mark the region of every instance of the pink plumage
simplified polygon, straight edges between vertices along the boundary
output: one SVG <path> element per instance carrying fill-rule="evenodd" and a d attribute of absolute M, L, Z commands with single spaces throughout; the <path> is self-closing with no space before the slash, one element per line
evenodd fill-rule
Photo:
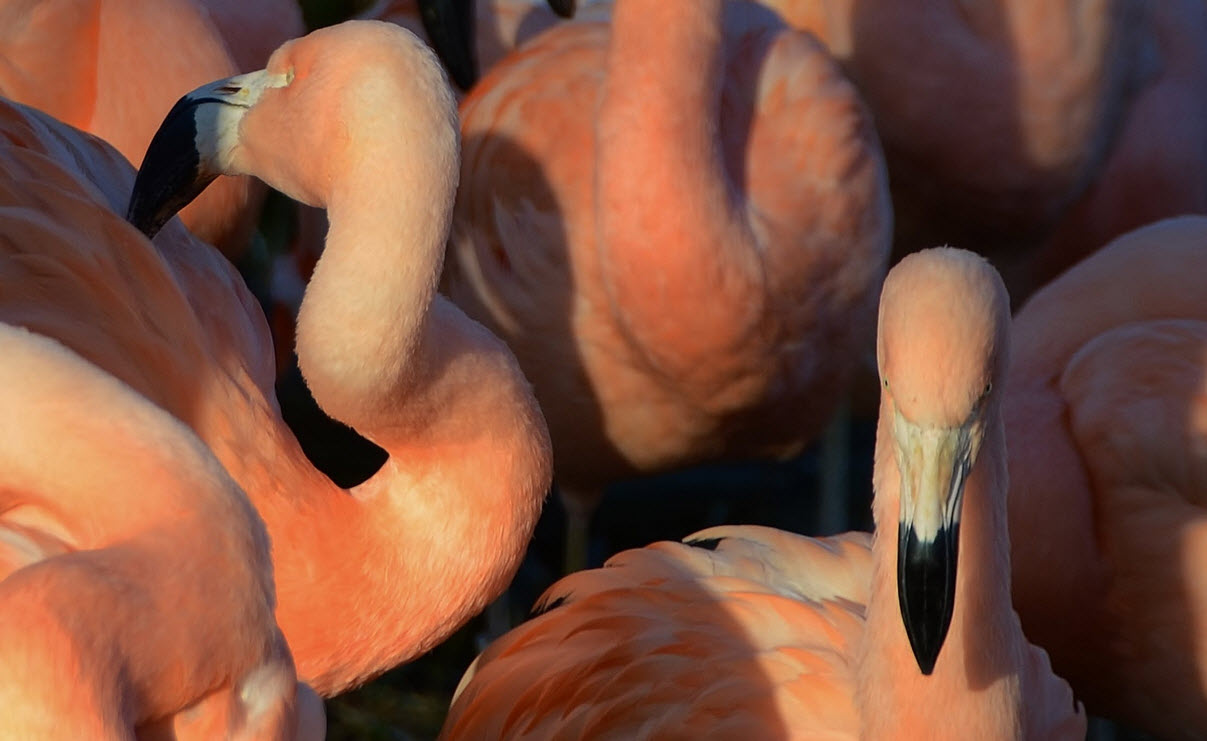
<path fill-rule="evenodd" d="M 1084 739 L 1085 716 L 1066 683 L 1051 672 L 1046 653 L 1027 642 L 1011 604 L 1005 468 L 1000 388 L 1009 360 L 1009 299 L 996 272 L 972 253 L 940 248 L 908 257 L 889 273 L 881 300 L 878 358 L 883 383 L 874 480 L 876 533 L 813 539 L 764 528 L 728 526 L 699 532 L 681 543 L 661 543 L 615 556 L 601 569 L 572 574 L 553 586 L 537 604 L 539 615 L 489 646 L 463 677 L 441 737 L 445 739 L 543 738 L 644 739 L 678 737 L 773 738 Z M 933 667 L 924 668 L 906 605 L 936 585 L 913 581 L 913 564 L 898 565 L 899 543 L 927 536 L 931 507 L 951 507 L 944 522 L 957 527 L 958 549 L 951 554 L 953 611 Z"/>

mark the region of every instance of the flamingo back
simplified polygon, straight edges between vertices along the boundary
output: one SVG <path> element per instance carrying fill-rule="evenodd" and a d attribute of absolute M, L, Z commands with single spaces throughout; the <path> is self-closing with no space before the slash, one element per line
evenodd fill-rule
<path fill-rule="evenodd" d="M 610 739 L 725 737 L 777 738 L 817 732 L 819 738 L 856 738 L 859 718 L 853 703 L 853 657 L 870 583 L 871 557 L 868 535 L 855 533 L 818 540 L 761 527 L 722 527 L 699 532 L 680 543 L 664 542 L 618 554 L 601 569 L 572 574 L 554 585 L 537 603 L 535 618 L 498 641 L 479 657 L 459 687 L 441 738 L 459 739 L 580 737 Z"/>

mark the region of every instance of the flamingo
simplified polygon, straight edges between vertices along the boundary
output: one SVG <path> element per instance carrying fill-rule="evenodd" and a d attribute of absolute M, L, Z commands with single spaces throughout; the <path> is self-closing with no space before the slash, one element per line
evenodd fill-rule
<path fill-rule="evenodd" d="M 1045 651 L 1028 643 L 1011 605 L 1006 470 L 1000 390 L 1009 359 L 1009 300 L 999 275 L 978 255 L 945 247 L 909 255 L 888 273 L 881 298 L 877 351 L 882 385 L 874 474 L 876 535 L 853 533 L 817 539 L 762 527 L 722 526 L 698 532 L 683 543 L 661 543 L 616 555 L 603 569 L 574 573 L 556 584 L 537 602 L 537 616 L 497 641 L 475 661 L 457 689 L 442 739 L 725 737 L 772 738 L 1085 739 L 1086 717 L 1067 684 L 1051 672 Z"/>
<path fill-rule="evenodd" d="M 65 157 L 93 184 L 58 198 L 52 189 L 69 175 L 36 166 L 45 153 L 61 150 L 62 135 L 47 129 L 40 117 L 0 116 L 6 140 L 26 143 L 3 183 L 43 212 L 37 232 L 3 244 L 0 260 L 0 320 L 55 339 L 183 421 L 201 438 L 253 502 L 271 537 L 278 620 L 303 679 L 322 695 L 336 694 L 434 646 L 501 592 L 521 560 L 552 475 L 548 435 L 531 390 L 506 346 L 434 293 L 452 208 L 457 169 L 456 111 L 446 80 L 429 51 L 408 33 L 388 24 L 356 23 L 333 27 L 285 44 L 265 70 L 215 84 L 186 99 L 164 125 L 238 126 L 202 143 L 238 142 L 221 167 L 246 169 L 312 204 L 328 206 L 332 227 L 326 252 L 306 293 L 297 348 L 303 371 L 323 407 L 384 447 L 391 457 L 375 475 L 350 491 L 337 487 L 309 463 L 277 410 L 271 342 L 262 312 L 229 262 L 171 218 L 152 243 L 118 217 L 131 201 L 155 211 L 145 185 L 182 158 L 153 146 L 136 189 L 134 172 L 114 149 L 76 132 L 77 148 Z"/>
<path fill-rule="evenodd" d="M 1151 4 L 1153 42 L 1148 47 L 1151 70 L 1128 108 L 1123 126 L 1094 182 L 1062 218 L 1038 254 L 1034 269 L 1037 282 L 1046 282 L 1118 236 L 1161 219 L 1190 213 L 1207 214 L 1207 141 L 1202 132 L 1207 129 L 1207 5 L 1201 0 L 1167 0 Z"/>
<path fill-rule="evenodd" d="M 1207 480 L 1204 465 L 1207 420 L 1202 413 L 1207 395 L 1207 307 L 1200 279 L 1207 267 L 1207 217 L 1185 217 L 1158 222 L 1120 237 L 1036 293 L 1018 313 L 1013 332 L 1015 352 L 1005 391 L 1005 423 L 1010 446 L 1010 529 L 1013 534 L 1014 599 L 1028 636 L 1050 651 L 1054 668 L 1068 679 L 1090 710 L 1164 739 L 1197 739 L 1207 726 L 1207 593 L 1203 576 L 1207 555 Z"/>
<path fill-rule="evenodd" d="M 258 349 L 255 382 L 236 390 L 253 398 L 231 405 L 229 422 L 204 438 L 253 499 L 273 538 L 279 601 L 277 616 L 304 679 L 323 694 L 337 693 L 434 646 L 501 593 L 519 564 L 551 479 L 548 433 L 528 384 L 506 346 L 436 293 L 458 175 L 457 110 L 446 79 L 431 51 L 410 33 L 392 24 L 362 21 L 322 29 L 278 48 L 265 70 L 214 82 L 185 96 L 165 120 L 149 149 L 131 195 L 128 217 L 149 235 L 180 205 L 180 192 L 193 192 L 221 172 L 253 174 L 297 201 L 327 209 L 330 225 L 325 249 L 307 288 L 298 319 L 297 354 L 302 373 L 321 408 L 385 449 L 390 457 L 379 471 L 349 492 L 339 489 L 308 463 L 277 413 L 271 391 L 271 353 L 266 342 Z M 253 327 L 265 332 L 262 314 Z"/>
<path fill-rule="evenodd" d="M 614 7 L 612 24 L 577 22 L 550 29 L 495 66 L 461 103 L 464 160 L 443 287 L 455 302 L 510 343 L 540 399 L 555 445 L 555 478 L 568 510 L 567 568 L 584 566 L 587 522 L 605 484 L 625 477 L 682 467 L 710 459 L 793 454 L 814 438 L 836 407 L 853 368 L 870 345 L 875 296 L 886 266 L 892 220 L 883 161 L 872 123 L 854 89 L 813 39 L 764 20 L 765 10 L 711 0 L 687 3 L 623 0 Z"/>
<path fill-rule="evenodd" d="M 130 739 L 155 736 L 170 729 L 176 739 L 269 739 L 322 738 L 322 703 L 297 681 L 289 651 L 273 617 L 273 585 L 267 532 L 245 496 L 199 439 L 175 419 L 120 382 L 48 338 L 0 322 L 0 413 L 7 422 L 0 431 L 0 661 L 1 734 L 6 738 Z M 23 234 L 21 227 L 41 220 L 6 195 L 0 234 L 7 240 Z"/>
<path fill-rule="evenodd" d="M 1019 301 L 1040 285 L 1036 264 L 1045 261 L 1041 244 L 1074 200 L 1095 179 L 1119 131 L 1143 66 L 1144 47 L 1149 41 L 1148 5 L 1142 0 L 995 0 L 953 3 L 918 0 L 761 0 L 795 27 L 817 34 L 854 80 L 875 118 L 890 171 L 896 221 L 895 254 L 903 254 L 942 241 L 975 244 L 1002 270 L 1013 300 Z"/>

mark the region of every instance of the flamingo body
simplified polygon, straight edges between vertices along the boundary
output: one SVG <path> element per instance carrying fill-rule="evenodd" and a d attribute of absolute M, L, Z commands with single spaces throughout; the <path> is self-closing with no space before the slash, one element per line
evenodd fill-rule
<path fill-rule="evenodd" d="M 1014 301 L 1020 301 L 1050 277 L 1042 244 L 1070 206 L 1098 176 L 1132 105 L 1132 92 L 1142 78 L 1149 35 L 1148 5 L 1136 0 L 1099 0 L 1080 2 L 1037 0 L 953 4 L 927 1 L 764 0 L 793 26 L 816 34 L 850 74 L 874 114 L 891 175 L 895 218 L 894 251 L 901 255 L 937 243 L 974 244 L 1001 269 Z"/>
<path fill-rule="evenodd" d="M 164 411 L 51 339 L 3 323 L 0 327 L 0 382 L 8 392 L 0 407 L 10 424 L 0 432 L 0 460 L 3 464 L 0 566 L 0 697 L 6 708 L 0 732 L 10 738 L 152 738 L 171 730 L 172 738 L 290 739 L 323 737 L 322 706 L 308 689 L 298 685 L 289 651 L 273 618 L 274 594 L 267 533 L 245 496 L 199 439 Z M 6 197 L 6 226 L 16 215 Z"/>
<path fill-rule="evenodd" d="M 536 604 L 536 618 L 495 642 L 462 679 L 443 738 L 549 738 L 551 733 L 581 738 L 748 737 L 773 738 L 827 731 L 858 735 L 858 712 L 851 689 L 853 674 L 848 657 L 858 642 L 870 586 L 871 540 L 863 533 L 815 540 L 767 528 L 730 527 L 703 531 L 685 540 L 699 547 L 667 542 L 617 554 L 601 570 L 578 573 L 561 581 Z"/>
<path fill-rule="evenodd" d="M 891 219 L 881 154 L 871 124 L 853 89 L 814 41 L 771 24 L 752 6 L 722 8 L 721 2 L 666 4 L 631 1 L 617 4 L 612 22 L 567 23 L 536 37 L 496 66 L 461 104 L 464 159 L 444 287 L 456 303 L 508 341 L 531 380 L 553 434 L 559 487 L 587 494 L 620 477 L 678 467 L 713 458 L 791 454 L 816 435 L 834 408 L 871 326 L 874 291 L 883 274 Z"/>
<path fill-rule="evenodd" d="M 237 70 L 250 71 L 263 67 L 273 51 L 286 41 L 304 35 L 306 30 L 300 4 L 292 0 L 257 0 L 253 2 L 243 2 L 239 0 L 199 0 L 225 43 Z"/>
<path fill-rule="evenodd" d="M 728 526 L 705 530 L 680 543 L 662 543 L 616 555 L 601 569 L 572 574 L 553 586 L 537 603 L 537 616 L 491 645 L 465 673 L 441 738 L 659 738 L 678 735 L 766 738 L 1085 738 L 1085 717 L 1067 685 L 1052 673 L 1045 652 L 1027 642 L 1010 602 L 1004 447 L 998 397 L 991 382 L 1002 379 L 1008 362 L 1008 300 L 998 275 L 980 257 L 950 249 L 926 251 L 907 258 L 889 273 L 882 296 L 878 357 L 884 382 L 874 478 L 877 532 L 814 539 L 765 528 Z M 952 429 L 969 431 L 971 448 L 971 469 L 951 486 L 965 493 L 952 516 L 958 527 L 958 567 L 951 560 L 954 607 L 936 659 L 927 669 L 914 638 L 912 562 L 898 566 L 899 551 L 923 531 L 929 491 L 946 491 L 947 478 L 930 490 L 927 480 L 958 464 L 941 455 L 932 469 L 925 450 Z"/>
<path fill-rule="evenodd" d="M 1011 531 L 1019 534 L 1013 549 L 1015 600 L 1028 635 L 1051 651 L 1053 663 L 1094 711 L 1163 738 L 1198 738 L 1207 723 L 1207 687 L 1201 679 L 1207 660 L 1200 643 L 1207 606 L 1200 571 L 1204 546 L 1203 408 L 1207 315 L 1196 276 L 1207 264 L 1207 218 L 1186 217 L 1159 222 L 1122 236 L 1038 292 L 1020 311 L 1014 327 L 1016 354 L 1008 382 L 1005 422 L 1010 441 Z"/>
<path fill-rule="evenodd" d="M 297 71 L 299 104 L 343 116 L 366 100 L 399 107 L 369 122 L 418 115 L 410 151 L 395 153 L 418 164 L 385 169 L 393 179 L 385 196 L 413 204 L 422 234 L 373 236 L 352 226 L 358 211 L 331 207 L 334 236 L 311 289 L 307 320 L 321 328 L 325 300 L 341 302 L 339 245 L 374 245 L 401 262 L 394 271 L 371 259 L 373 275 L 391 275 L 407 284 L 367 292 L 361 277 L 356 295 L 387 301 L 376 320 L 369 302 L 349 335 L 337 321 L 334 336 L 300 331 L 299 352 L 317 397 L 337 416 L 359 427 L 392 454 L 380 472 L 352 491 L 338 488 L 308 462 L 277 410 L 271 345 L 264 316 L 233 267 L 218 253 L 190 236 L 176 220 L 167 220 L 154 245 L 119 217 L 135 184 L 135 174 L 115 151 L 94 139 L 8 104 L 0 107 L 5 140 L 23 144 L 5 149 L 5 186 L 30 215 L 4 222 L 15 233 L 0 248 L 0 320 L 53 338 L 191 427 L 248 495 L 272 537 L 277 618 L 302 675 L 322 694 L 335 694 L 431 647 L 500 593 L 521 559 L 550 479 L 547 435 L 534 400 L 513 359 L 500 342 L 433 294 L 457 169 L 455 107 L 437 62 L 408 33 L 385 24 L 351 25 L 291 45 L 274 60 Z M 360 158 L 338 149 L 306 168 L 297 157 L 284 157 L 297 176 L 337 203 L 353 180 L 325 178 Z M 324 341 L 334 342 L 331 356 L 347 360 L 359 337 L 370 343 L 340 379 L 338 367 L 306 367 L 306 358 L 322 357 Z M 293 119 L 313 121 L 303 152 L 332 151 L 323 138 L 337 124 L 308 115 Z M 342 80 L 346 106 L 323 106 L 311 80 Z M 371 320 L 411 335 L 385 347 L 368 325 Z M 363 120 L 344 120 L 358 145 L 377 147 Z M 374 95 L 394 74 L 409 82 L 391 95 Z M 284 142 L 281 127 L 246 140 Z M 419 303 L 408 308 L 391 302 L 402 295 Z M 304 75 L 299 71 L 323 61 L 320 74 Z M 401 355 L 383 360 L 371 354 L 393 349 Z M 43 166 L 52 155 L 68 166 Z M 244 124 L 263 119 L 261 106 Z"/>
<path fill-rule="evenodd" d="M 1152 3 L 1148 24 L 1150 41 L 1141 60 L 1142 77 L 1126 111 L 1123 125 L 1111 145 L 1106 161 L 1088 189 L 1063 216 L 1036 261 L 1035 280 L 1045 283 L 1115 238 L 1161 219 L 1193 213 L 1207 214 L 1207 146 L 1201 133 L 1207 125 L 1207 6 L 1196 0 Z"/>

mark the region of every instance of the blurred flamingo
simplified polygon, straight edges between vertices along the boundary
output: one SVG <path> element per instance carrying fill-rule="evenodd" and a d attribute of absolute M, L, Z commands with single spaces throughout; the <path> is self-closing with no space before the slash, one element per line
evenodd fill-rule
<path fill-rule="evenodd" d="M 1046 282 L 1116 237 L 1160 219 L 1191 213 L 1207 214 L 1207 88 L 1207 4 L 1200 0 L 1166 0 L 1151 4 L 1153 42 L 1146 48 L 1149 71 L 1127 110 L 1124 126 L 1111 146 L 1109 156 L 1090 187 L 1062 219 L 1036 258 L 1033 277 L 1037 283 Z"/>
<path fill-rule="evenodd" d="M 198 0 L 208 13 L 210 19 L 220 34 L 226 45 L 238 71 L 249 71 L 262 68 L 274 50 L 287 40 L 303 36 L 306 30 L 300 4 L 294 0 Z"/>
<path fill-rule="evenodd" d="M 0 95 L 36 107 L 69 124 L 104 138 L 137 166 L 159 122 L 177 98 L 206 81 L 238 72 L 235 61 L 253 58 L 257 52 L 238 43 L 227 44 L 218 29 L 232 30 L 242 26 L 238 10 L 258 4 L 225 0 L 159 0 L 151 3 L 134 0 L 0 0 Z M 251 237 L 264 195 L 264 187 L 248 178 L 231 178 L 212 190 L 181 214 L 188 227 L 204 241 L 214 244 L 231 257 L 241 254 Z M 271 23 L 244 31 L 237 39 L 283 39 L 301 32 L 300 12 L 294 3 L 278 0 L 271 5 L 276 11 L 292 10 L 292 14 L 274 15 Z"/>
<path fill-rule="evenodd" d="M 577 22 L 550 29 L 498 64 L 461 103 L 463 164 L 444 287 L 456 303 L 508 341 L 531 380 L 555 441 L 556 479 L 569 513 L 567 567 L 584 566 L 587 522 L 605 484 L 624 477 L 676 468 L 711 459 L 793 454 L 816 436 L 841 400 L 851 369 L 870 348 L 875 295 L 886 265 L 891 225 L 885 170 L 872 123 L 856 93 L 818 44 L 803 34 L 788 31 L 757 6 L 708 0 L 689 3 L 624 0 L 615 6 L 612 24 Z"/>
<path fill-rule="evenodd" d="M 1011 604 L 1006 471 L 1000 388 L 1008 363 L 1009 304 L 1001 279 L 984 260 L 968 252 L 938 248 L 907 257 L 887 275 L 881 300 L 878 357 L 883 382 L 874 471 L 876 536 L 853 533 L 818 540 L 762 527 L 724 526 L 699 532 L 681 543 L 660 543 L 614 556 L 603 569 L 573 574 L 552 587 L 537 604 L 538 616 L 497 641 L 476 660 L 459 687 L 441 738 L 456 739 L 721 737 L 726 738 L 805 738 L 1084 739 L 1086 719 L 1068 686 L 1051 672 L 1045 652 L 1027 642 Z"/>
<path fill-rule="evenodd" d="M 996 0 L 954 3 L 919 0 L 763 0 L 793 26 L 817 34 L 854 80 L 874 115 L 891 175 L 896 232 L 893 246 L 898 255 L 937 243 L 975 244 L 1001 269 L 1014 301 L 1020 301 L 1040 284 L 1033 262 L 1043 259 L 1041 243 L 1067 208 L 1095 178 L 1124 119 L 1149 35 L 1149 5 L 1142 0 Z"/>
<path fill-rule="evenodd" d="M 0 253 L 0 320 L 52 337 L 181 419 L 207 444 L 255 504 L 272 538 L 279 622 L 302 675 L 322 694 L 333 694 L 431 648 L 501 592 L 521 559 L 551 477 L 547 432 L 528 386 L 506 347 L 434 293 L 452 208 L 457 166 L 456 110 L 442 72 L 424 46 L 397 26 L 364 23 L 335 27 L 284 46 L 266 71 L 217 83 L 184 100 L 169 118 L 135 188 L 133 171 L 114 150 L 80 134 L 69 159 L 81 174 L 44 172 L 36 163 L 62 147 L 61 137 L 18 116 L 3 133 L 7 140 L 28 142 L 1 182 L 42 209 Z M 291 194 L 329 207 L 333 230 L 303 311 L 298 354 L 320 404 L 390 451 L 390 458 L 376 475 L 350 491 L 338 488 L 307 461 L 276 407 L 270 342 L 264 316 L 229 263 L 170 219 L 154 245 L 112 213 L 125 211 L 131 188 L 138 221 L 167 219 L 147 197 L 173 196 L 147 187 L 188 184 L 165 173 L 163 156 L 181 165 L 167 137 L 175 127 L 238 126 L 239 140 L 222 167 L 254 169 Z M 82 174 L 96 186 L 58 196 L 59 181 L 78 183 Z M 218 173 L 208 150 L 190 160 Z M 193 150 L 194 137 L 177 142 Z"/>
<path fill-rule="evenodd" d="M 125 739 L 158 737 L 170 728 L 175 739 L 262 739 L 323 738 L 322 704 L 307 688 L 298 686 L 290 654 L 273 618 L 274 594 L 267 532 L 246 497 L 196 436 L 175 419 L 121 383 L 49 339 L 0 322 L 0 416 L 0 510 L 0 701 L 5 706 L 0 732 L 5 738 Z M 43 221 L 36 209 L 4 192 L 0 241 L 23 236 L 22 225 Z M 6 145 L 0 145 L 0 161 L 23 160 Z M 4 107 L 6 118 L 22 112 Z"/>
<path fill-rule="evenodd" d="M 1038 292 L 1017 315 L 1013 332 L 1015 351 L 1005 395 L 1005 422 L 1009 445 L 1015 601 L 1028 636 L 1051 652 L 1054 668 L 1068 679 L 1090 710 L 1164 739 L 1199 739 L 1207 725 L 1207 596 L 1207 467 L 1207 307 L 1201 279 L 1207 270 L 1207 218 L 1188 217 L 1155 223 L 1116 240 Z"/>

